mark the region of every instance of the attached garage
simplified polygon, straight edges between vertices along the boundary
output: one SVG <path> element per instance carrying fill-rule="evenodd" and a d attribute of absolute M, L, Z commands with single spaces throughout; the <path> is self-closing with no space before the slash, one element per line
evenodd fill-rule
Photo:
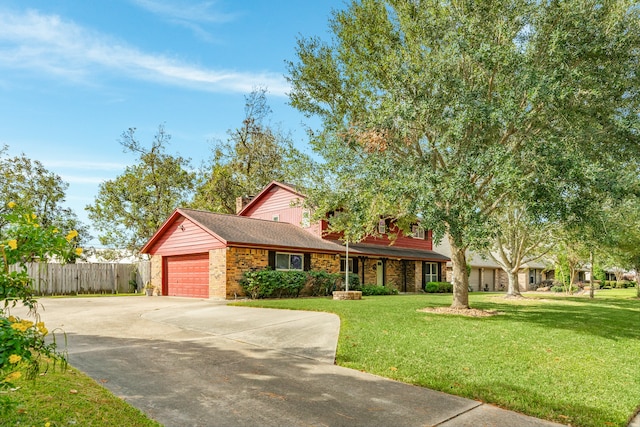
<path fill-rule="evenodd" d="M 164 295 L 205 298 L 209 298 L 209 257 L 208 253 L 177 256 L 164 257 Z"/>

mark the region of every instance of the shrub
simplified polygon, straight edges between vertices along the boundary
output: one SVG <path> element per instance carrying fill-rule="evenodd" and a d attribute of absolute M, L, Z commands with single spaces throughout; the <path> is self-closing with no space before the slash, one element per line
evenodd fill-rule
<path fill-rule="evenodd" d="M 391 295 L 398 294 L 398 291 L 396 289 L 390 288 L 383 286 L 370 284 L 362 286 L 361 291 L 363 296 L 386 295 Z"/>
<path fill-rule="evenodd" d="M 557 293 L 564 292 L 564 288 L 563 286 L 555 285 L 550 288 L 551 293 L 552 292 L 556 292 Z"/>
<path fill-rule="evenodd" d="M 430 293 L 453 293 L 453 285 L 448 282 L 428 282 L 425 286 L 425 292 Z"/>
<path fill-rule="evenodd" d="M 336 274 L 327 273 L 326 271 L 309 271 L 307 274 L 307 280 L 306 285 L 309 290 L 309 294 L 312 296 L 325 296 L 330 294 L 333 290 L 335 286 L 335 283 L 338 279 L 338 275 Z"/>
<path fill-rule="evenodd" d="M 34 378 L 39 370 L 39 363 L 44 355 L 55 362 L 67 363 L 65 357 L 57 351 L 55 339 L 45 342 L 48 331 L 43 322 L 39 321 L 37 314 L 37 303 L 32 290 L 32 281 L 28 274 L 26 263 L 33 260 L 45 262 L 50 258 L 54 257 L 63 262 L 78 256 L 82 253 L 82 249 L 77 247 L 78 232 L 73 230 L 66 234 L 53 226 L 42 226 L 35 214 L 10 202 L 6 209 L 0 210 L 0 221 L 4 224 L 0 249 L 0 310 L 0 391 L 13 387 L 13 382 L 22 376 L 23 370 L 28 378 Z M 28 320 L 9 315 L 9 310 L 20 303 L 29 309 L 29 315 L 35 316 L 35 321 Z M 11 401 L 5 395 L 0 401 L 0 413 L 11 408 Z M 11 265 L 19 265 L 19 271 L 8 271 Z"/>
<path fill-rule="evenodd" d="M 304 287 L 308 279 L 307 273 L 300 271 L 280 271 L 267 268 L 265 269 L 248 271 L 244 272 L 243 276 L 240 283 L 245 293 L 253 299 L 264 298 L 298 297 L 300 292 Z"/>

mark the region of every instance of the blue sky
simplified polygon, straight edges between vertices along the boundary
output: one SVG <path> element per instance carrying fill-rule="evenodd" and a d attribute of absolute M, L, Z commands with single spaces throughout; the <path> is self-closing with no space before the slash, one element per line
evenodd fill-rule
<path fill-rule="evenodd" d="M 297 146 L 308 151 L 303 130 L 304 117 L 287 104 L 286 60 L 295 60 L 296 39 L 301 35 L 328 38 L 328 20 L 332 9 L 344 7 L 343 0 L 247 0 L 243 1 L 133 0 L 88 1 L 80 0 L 4 0 L 0 8 L 0 145 L 8 145 L 10 154 L 24 153 L 33 160 L 38 160 L 68 183 L 67 203 L 84 223 L 90 225 L 83 207 L 93 202 L 101 182 L 114 178 L 135 161 L 135 155 L 123 152 L 117 138 L 129 127 L 135 127 L 141 141 L 148 143 L 161 123 L 173 137 L 168 151 L 190 157 L 195 167 L 209 157 L 212 139 L 226 139 L 226 131 L 240 125 L 244 112 L 244 97 L 256 86 L 267 86 L 269 103 L 273 110 L 271 121 L 292 132 Z"/>

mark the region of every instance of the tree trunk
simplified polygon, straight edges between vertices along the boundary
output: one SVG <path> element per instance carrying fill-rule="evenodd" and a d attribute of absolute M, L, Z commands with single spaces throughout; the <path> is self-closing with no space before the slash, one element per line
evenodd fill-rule
<path fill-rule="evenodd" d="M 594 277 L 594 254 L 593 250 L 591 251 L 590 252 L 590 290 L 589 295 L 590 299 L 594 299 L 595 278 Z"/>
<path fill-rule="evenodd" d="M 458 309 L 469 309 L 468 292 L 468 283 L 469 283 L 467 270 L 465 249 L 458 247 L 453 238 L 449 237 L 451 250 L 452 269 L 453 277 L 453 300 L 451 308 Z"/>
<path fill-rule="evenodd" d="M 519 292 L 518 274 L 512 270 L 507 272 L 508 278 L 508 286 L 507 297 L 520 297 L 521 295 L 520 290 Z"/>

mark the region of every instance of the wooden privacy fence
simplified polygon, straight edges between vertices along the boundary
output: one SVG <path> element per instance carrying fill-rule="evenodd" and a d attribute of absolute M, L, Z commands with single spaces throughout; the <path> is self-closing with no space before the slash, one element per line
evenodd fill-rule
<path fill-rule="evenodd" d="M 85 263 L 67 264 L 45 263 L 27 263 L 27 271 L 32 280 L 32 286 L 36 295 L 65 295 L 95 293 L 131 293 L 136 289 L 139 293 L 146 282 L 150 281 L 150 261 L 142 261 L 134 264 L 114 263 Z M 19 266 L 12 266 L 9 270 L 18 270 Z"/>

